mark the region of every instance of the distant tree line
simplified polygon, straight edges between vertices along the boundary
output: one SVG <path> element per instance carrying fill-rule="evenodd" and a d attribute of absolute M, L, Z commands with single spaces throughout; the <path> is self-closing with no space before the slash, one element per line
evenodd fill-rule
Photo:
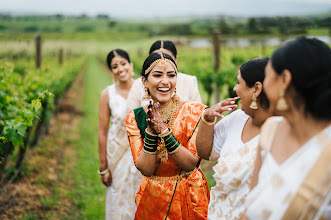
<path fill-rule="evenodd" d="M 331 11 L 322 16 L 293 16 L 271 17 L 257 17 L 243 18 L 227 16 L 221 16 L 214 18 L 196 19 L 186 22 L 178 22 L 158 23 L 154 22 L 146 23 L 137 21 L 133 22 L 117 20 L 106 14 L 99 14 L 92 17 L 85 14 L 75 15 L 77 16 L 59 14 L 49 15 L 37 15 L 15 16 L 8 14 L 1 14 L 0 12 L 0 31 L 10 30 L 28 32 L 63 32 L 64 21 L 81 21 L 70 27 L 76 32 L 97 32 L 96 26 L 89 21 L 104 23 L 106 29 L 119 32 L 145 32 L 148 36 L 167 35 L 183 35 L 187 36 L 194 35 L 209 35 L 213 29 L 219 29 L 223 35 L 269 34 L 271 35 L 278 34 L 282 35 L 299 34 L 306 34 L 309 29 L 320 28 L 328 28 L 331 35 Z M 1 21 L 32 21 L 26 26 L 14 27 L 7 23 Z M 53 21 L 54 25 L 45 25 L 43 26 L 36 23 L 34 25 L 33 21 Z M 14 29 L 19 27 L 19 30 Z"/>

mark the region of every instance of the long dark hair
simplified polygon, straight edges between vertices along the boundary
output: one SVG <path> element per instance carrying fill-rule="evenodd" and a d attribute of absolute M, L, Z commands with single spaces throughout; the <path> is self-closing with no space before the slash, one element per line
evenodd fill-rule
<path fill-rule="evenodd" d="M 271 57 L 271 63 L 273 68 L 277 74 L 281 75 L 283 70 L 288 69 L 292 76 L 291 84 L 294 88 L 298 96 L 298 97 L 293 100 L 296 105 L 300 105 L 299 100 L 303 100 L 305 105 L 305 112 L 310 114 L 316 118 L 331 120 L 331 90 L 330 86 L 331 68 L 331 50 L 328 45 L 315 38 L 299 37 L 286 43 L 274 51 Z"/>
<path fill-rule="evenodd" d="M 150 54 L 154 52 L 155 50 L 159 50 L 161 47 L 162 42 L 163 44 L 163 48 L 168 50 L 172 53 L 175 58 L 177 57 L 177 50 L 173 42 L 169 40 L 159 40 L 155 42 L 154 42 L 151 47 L 149 53 Z"/>

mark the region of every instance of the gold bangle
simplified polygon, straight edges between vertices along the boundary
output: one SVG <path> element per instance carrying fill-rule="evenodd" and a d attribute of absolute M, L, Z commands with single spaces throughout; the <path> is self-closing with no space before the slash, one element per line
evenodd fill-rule
<path fill-rule="evenodd" d="M 157 144 L 153 145 L 149 145 L 146 143 L 145 142 L 143 147 L 145 147 L 149 149 L 152 149 L 153 150 L 157 148 Z"/>
<path fill-rule="evenodd" d="M 217 117 L 215 115 L 215 118 L 213 122 L 209 122 L 204 119 L 204 114 L 206 109 L 204 109 L 201 115 L 201 118 L 204 123 L 208 125 L 214 125 L 216 122 Z"/>
<path fill-rule="evenodd" d="M 168 147 L 167 148 L 166 146 L 167 150 L 172 148 L 178 143 L 179 143 L 177 140 L 176 141 L 172 146 Z M 169 151 L 168 150 L 168 152 L 169 152 Z"/>
<path fill-rule="evenodd" d="M 150 152 L 143 149 L 142 150 L 145 155 L 155 155 L 156 154 L 156 150 L 155 152 Z"/>
<path fill-rule="evenodd" d="M 157 139 L 151 139 L 146 136 L 145 137 L 146 139 L 153 142 L 157 142 Z M 144 140 L 144 142 L 145 142 L 145 141 Z"/>
<path fill-rule="evenodd" d="M 168 129 L 170 128 L 167 128 L 159 134 L 158 137 L 164 137 L 170 134 L 171 132 L 172 131 Z"/>
<path fill-rule="evenodd" d="M 171 155 L 177 153 L 182 145 L 179 146 L 174 150 L 171 152 L 169 152 L 167 153 Z"/>
<path fill-rule="evenodd" d="M 100 170 L 100 169 L 97 171 L 100 176 L 105 176 L 109 171 L 109 169 L 107 168 L 103 171 Z"/>
<path fill-rule="evenodd" d="M 158 137 L 158 135 L 153 134 L 149 132 L 148 131 L 147 127 L 145 130 L 145 133 L 151 136 Z"/>
<path fill-rule="evenodd" d="M 172 135 L 168 134 L 170 136 L 164 141 L 166 142 L 172 137 L 173 137 L 173 135 L 171 136 Z"/>

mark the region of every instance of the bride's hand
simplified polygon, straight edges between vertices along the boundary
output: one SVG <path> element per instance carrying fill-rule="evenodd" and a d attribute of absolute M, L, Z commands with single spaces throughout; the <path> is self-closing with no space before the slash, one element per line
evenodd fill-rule
<path fill-rule="evenodd" d="M 154 103 L 152 99 L 151 99 L 147 108 L 147 118 L 146 116 L 147 127 L 149 131 L 157 135 L 158 134 L 162 133 L 166 128 L 166 127 L 162 120 L 159 110 L 159 105 L 158 103 Z"/>

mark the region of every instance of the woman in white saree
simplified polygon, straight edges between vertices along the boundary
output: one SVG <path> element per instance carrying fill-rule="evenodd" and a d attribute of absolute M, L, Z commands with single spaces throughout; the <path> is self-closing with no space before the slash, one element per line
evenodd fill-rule
<path fill-rule="evenodd" d="M 246 210 L 245 199 L 250 190 L 250 183 L 254 167 L 259 137 L 260 129 L 263 124 L 270 115 L 267 110 L 269 104 L 264 92 L 262 83 L 265 77 L 264 71 L 269 58 L 256 58 L 247 61 L 240 66 L 237 77 L 237 83 L 234 90 L 240 99 L 240 109 L 237 110 L 226 116 L 214 126 L 215 116 L 220 116 L 224 109 L 224 106 L 234 104 L 236 99 L 232 97 L 205 110 L 201 117 L 201 121 L 199 124 L 196 143 L 199 156 L 207 160 L 217 160 L 218 162 L 212 169 L 216 172 L 213 176 L 216 182 L 215 186 L 211 188 L 210 197 L 210 202 L 208 208 L 208 219 L 213 220 L 225 220 L 230 219 L 235 220 L 240 219 Z"/>
<path fill-rule="evenodd" d="M 247 209 L 245 218 L 257 220 L 262 219 L 331 219 L 330 207 L 331 191 L 331 104 L 330 96 L 331 92 L 329 84 L 331 69 L 331 50 L 325 43 L 313 38 L 300 37 L 287 43 L 276 50 L 269 61 L 265 70 L 266 74 L 263 85 L 270 104 L 269 110 L 273 115 L 282 117 L 272 117 L 265 122 L 260 135 L 259 150 L 253 175 L 252 187 L 255 186 L 246 199 Z"/>
<path fill-rule="evenodd" d="M 127 106 L 127 97 L 130 89 L 134 81 L 132 77 L 133 73 L 133 65 L 130 60 L 128 53 L 120 49 L 116 49 L 109 52 L 107 59 L 108 66 L 113 76 L 114 84 L 108 86 L 101 92 L 99 106 L 99 146 L 100 170 L 98 170 L 101 180 L 106 187 L 106 219 L 133 219 L 135 213 L 136 207 L 134 198 L 139 186 L 142 177 L 139 171 L 135 168 L 126 132 L 125 121 Z M 111 127 L 109 125 L 111 120 Z"/>

